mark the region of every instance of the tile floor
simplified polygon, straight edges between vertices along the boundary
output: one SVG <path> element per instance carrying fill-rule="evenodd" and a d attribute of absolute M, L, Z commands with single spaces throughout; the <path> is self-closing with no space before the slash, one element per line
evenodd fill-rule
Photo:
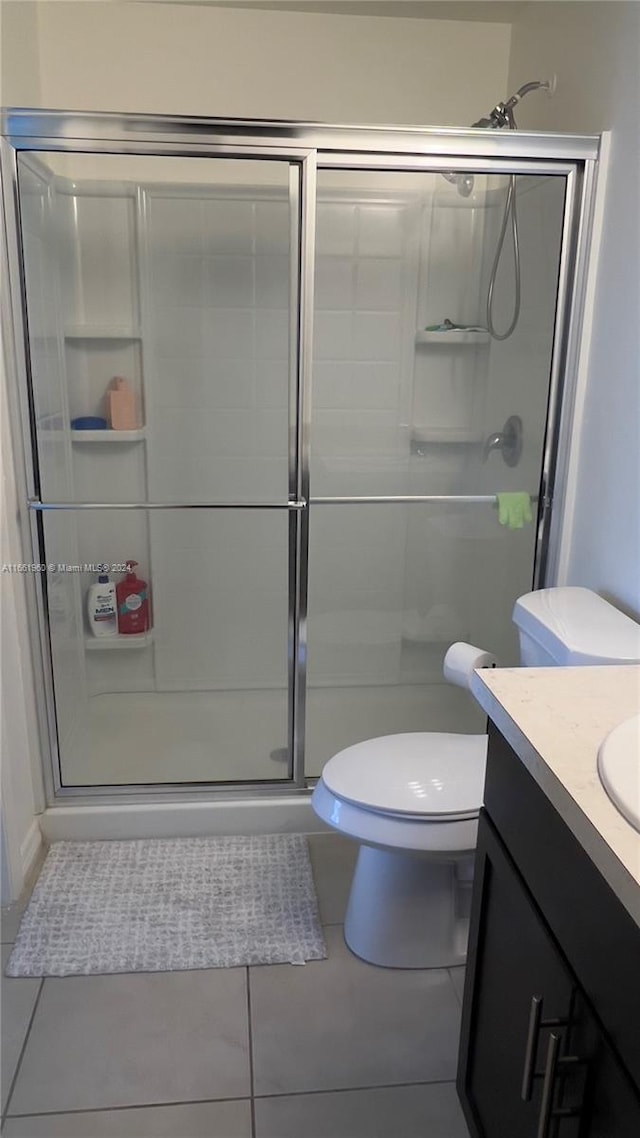
<path fill-rule="evenodd" d="M 2 979 L 2 1102 L 4 1138 L 390 1138 L 468 1138 L 454 1088 L 463 970 L 395 971 L 375 968 L 356 959 L 345 947 L 341 927 L 355 853 L 353 844 L 330 834 L 310 837 L 311 853 L 328 949 L 328 960 L 300 967 L 285 965 L 186 972 L 44 979 Z M 4 966 L 24 902 L 3 911 L 2 934 Z"/>

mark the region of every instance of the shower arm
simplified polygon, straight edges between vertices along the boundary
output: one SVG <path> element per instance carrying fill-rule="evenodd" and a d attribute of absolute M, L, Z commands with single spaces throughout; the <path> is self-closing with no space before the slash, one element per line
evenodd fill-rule
<path fill-rule="evenodd" d="M 512 130 L 516 130 L 517 126 L 513 112 L 514 107 L 520 102 L 522 98 L 532 91 L 540 89 L 547 90 L 551 96 L 555 91 L 556 81 L 555 74 L 550 80 L 540 81 L 531 81 L 523 85 L 510 97 L 505 101 L 499 102 L 490 113 L 488 117 L 483 117 L 472 124 L 472 129 L 501 129 L 505 127 Z M 457 188 L 461 197 L 469 197 L 473 191 L 474 182 L 473 175 L 452 171 L 441 171 L 442 176 Z"/>
<path fill-rule="evenodd" d="M 490 113 L 488 117 L 479 120 L 473 124 L 473 128 L 490 129 L 500 129 L 506 127 L 513 130 L 517 128 L 513 111 L 516 105 L 529 93 L 534 90 L 545 89 L 552 95 L 555 85 L 554 79 L 543 81 L 531 81 L 522 86 L 510 97 L 505 101 L 499 102 Z"/>

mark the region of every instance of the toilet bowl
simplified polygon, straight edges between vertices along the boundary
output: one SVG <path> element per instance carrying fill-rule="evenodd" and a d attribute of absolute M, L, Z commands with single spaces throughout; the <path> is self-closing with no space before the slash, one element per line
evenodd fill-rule
<path fill-rule="evenodd" d="M 487 735 L 460 735 L 441 733 L 411 733 L 375 738 L 346 748 L 327 763 L 312 796 L 313 809 L 327 824 L 361 843 L 343 930 L 352 952 L 369 962 L 392 967 L 439 967 L 464 963 L 468 925 L 468 899 L 486 761 Z"/>
<path fill-rule="evenodd" d="M 389 735 L 366 740 L 341 750 L 327 762 L 311 799 L 316 814 L 329 826 L 361 843 L 343 927 L 346 942 L 355 954 L 370 963 L 388 967 L 409 968 L 445 967 L 465 963 L 477 820 L 483 799 L 487 736 L 428 732 Z M 519 634 L 521 659 L 526 666 L 557 666 L 640 662 L 640 627 L 588 589 L 561 586 L 528 594 L 516 601 L 513 616 Z"/>

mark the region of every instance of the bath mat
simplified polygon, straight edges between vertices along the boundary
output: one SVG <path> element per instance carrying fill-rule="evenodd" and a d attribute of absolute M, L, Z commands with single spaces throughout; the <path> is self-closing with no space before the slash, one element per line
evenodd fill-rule
<path fill-rule="evenodd" d="M 60 976 L 199 969 L 289 962 L 297 965 L 326 956 L 306 838 L 301 835 L 264 835 L 260 836 L 54 843 L 49 852 L 23 919 L 5 974 L 15 977 Z"/>

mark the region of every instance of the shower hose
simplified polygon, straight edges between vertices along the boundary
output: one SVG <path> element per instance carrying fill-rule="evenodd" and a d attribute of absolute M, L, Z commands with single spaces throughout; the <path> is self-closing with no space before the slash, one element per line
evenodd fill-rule
<path fill-rule="evenodd" d="M 487 330 L 492 338 L 498 341 L 504 341 L 514 332 L 519 317 L 521 300 L 520 260 L 518 229 L 516 206 L 516 175 L 510 175 L 504 213 L 488 287 L 486 315 Z M 503 251 L 507 230 L 510 224 L 513 245 L 515 277 L 513 314 L 506 331 L 498 332 L 495 326 L 493 316 L 494 293 L 497 274 Z"/>

